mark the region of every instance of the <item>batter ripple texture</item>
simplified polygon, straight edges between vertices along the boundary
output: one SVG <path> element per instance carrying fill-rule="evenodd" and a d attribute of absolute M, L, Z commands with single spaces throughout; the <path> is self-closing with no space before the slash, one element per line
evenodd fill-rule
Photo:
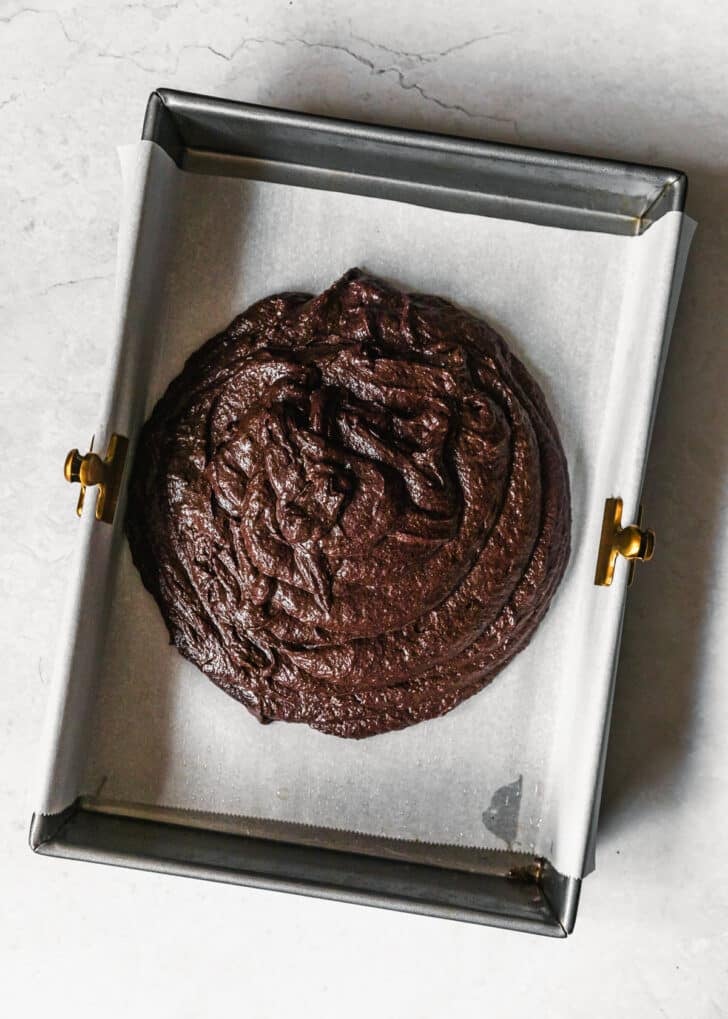
<path fill-rule="evenodd" d="M 162 612 L 174 646 L 222 689 L 263 721 L 301 722 L 339 737 L 360 738 L 401 728 L 441 715 L 481 689 L 532 638 L 564 573 L 571 545 L 568 470 L 556 427 L 537 384 L 492 328 L 439 297 L 403 293 L 354 268 L 320 296 L 287 292 L 259 301 L 194 354 L 157 404 L 138 441 L 125 524 L 134 562 Z"/>

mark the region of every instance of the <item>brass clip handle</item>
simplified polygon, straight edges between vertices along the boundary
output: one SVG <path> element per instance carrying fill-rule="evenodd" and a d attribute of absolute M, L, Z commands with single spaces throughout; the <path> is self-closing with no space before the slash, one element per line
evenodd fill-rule
<path fill-rule="evenodd" d="M 636 561 L 649 561 L 654 554 L 655 534 L 651 529 L 643 529 L 643 510 L 641 505 L 637 524 L 621 527 L 623 503 L 621 498 L 608 498 L 605 502 L 603 521 L 594 585 L 603 586 L 610 586 L 613 580 L 616 561 L 620 555 L 629 561 L 628 585 L 633 582 Z"/>
<path fill-rule="evenodd" d="M 77 515 L 81 517 L 87 486 L 98 486 L 95 514 L 96 519 L 108 523 L 113 523 L 128 446 L 128 438 L 114 433 L 110 438 L 104 460 L 92 451 L 82 456 L 77 449 L 71 450 L 67 455 L 64 466 L 64 476 L 69 483 L 80 483 L 81 488 L 77 505 Z"/>

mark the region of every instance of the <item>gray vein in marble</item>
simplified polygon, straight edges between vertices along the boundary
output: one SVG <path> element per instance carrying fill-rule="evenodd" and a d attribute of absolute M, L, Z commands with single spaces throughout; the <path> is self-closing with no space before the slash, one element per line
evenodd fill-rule
<path fill-rule="evenodd" d="M 55 290 L 98 281 L 108 281 L 112 279 L 114 275 L 113 270 L 108 273 L 101 275 L 93 275 L 74 279 L 57 281 L 42 289 L 37 291 L 29 291 L 27 296 L 31 296 L 35 298 L 43 297 Z M 5 303 L 0 303 L 0 312 L 11 306 Z"/>
<path fill-rule="evenodd" d="M 59 12 L 52 9 L 42 9 L 30 7 L 25 7 L 17 10 L 10 15 L 0 17 L 0 23 L 8 24 L 14 21 L 20 16 L 25 14 L 40 15 L 49 15 L 57 21 L 66 39 L 72 43 L 76 43 L 80 40 L 73 39 L 69 36 L 64 22 Z"/>
<path fill-rule="evenodd" d="M 113 272 L 104 274 L 87 276 L 75 279 L 65 280 L 56 282 L 50 285 L 43 290 L 38 292 L 37 296 L 44 296 L 53 290 L 97 281 L 109 281 L 113 276 Z"/>
<path fill-rule="evenodd" d="M 497 37 L 511 35 L 513 31 L 504 29 L 481 35 L 439 51 L 411 51 L 396 49 L 362 36 L 352 34 L 351 38 L 368 46 L 386 53 L 403 58 L 410 58 L 422 64 L 435 62 L 454 53 L 463 51 L 477 44 Z"/>
<path fill-rule="evenodd" d="M 444 110 L 459 113 L 470 119 L 510 124 L 517 134 L 518 126 L 515 119 L 499 115 L 477 112 L 460 104 L 448 102 L 424 87 L 420 82 L 405 80 L 409 70 L 404 70 L 395 65 L 382 66 L 355 50 L 342 44 L 315 41 L 300 37 L 279 38 L 258 36 L 244 38 L 228 54 L 208 44 L 190 44 L 180 48 L 175 66 L 170 73 L 176 74 L 180 65 L 182 52 L 196 49 L 206 50 L 231 64 L 237 55 L 251 45 L 286 47 L 295 44 L 311 49 L 327 50 L 342 53 L 367 69 L 371 75 L 378 77 L 390 74 L 395 75 L 395 82 L 404 91 L 414 91 L 425 101 L 433 104 Z M 418 63 L 432 63 L 452 53 L 507 32 L 497 32 L 462 43 L 439 52 L 418 54 L 402 52 L 402 56 L 419 58 Z M 147 72 L 155 70 L 133 59 L 139 51 L 124 55 L 107 52 L 99 55 L 129 60 Z M 356 38 L 373 48 L 378 48 L 388 52 L 397 53 L 360 37 Z"/>
<path fill-rule="evenodd" d="M 135 58 L 138 53 L 146 52 L 143 50 L 139 50 L 124 54 L 114 53 L 116 52 L 108 51 L 98 51 L 97 56 L 101 58 L 127 62 L 132 64 L 147 73 L 155 73 L 160 69 L 142 63 Z M 180 61 L 179 56 L 174 68 L 167 72 L 173 75 L 177 73 Z M 184 50 L 192 48 L 209 48 L 196 45 L 181 47 L 180 53 Z"/>
<path fill-rule="evenodd" d="M 175 2 L 155 5 L 146 2 L 132 3 L 125 3 L 116 8 L 116 10 L 126 10 L 141 9 L 153 13 L 160 11 L 179 8 L 180 4 L 179 0 Z"/>
<path fill-rule="evenodd" d="M 469 119 L 509 124 L 518 136 L 518 125 L 515 119 L 501 115 L 477 112 L 459 103 L 450 102 L 426 88 L 420 81 L 408 81 L 407 76 L 412 71 L 395 65 L 381 65 L 354 49 L 344 44 L 310 40 L 300 36 L 281 38 L 262 36 L 252 36 L 242 39 L 228 54 L 207 43 L 182 45 L 178 50 L 175 65 L 164 72 L 173 75 L 178 72 L 183 53 L 192 50 L 205 50 L 231 64 L 239 53 L 253 45 L 284 47 L 299 45 L 309 49 L 325 50 L 342 53 L 368 70 L 371 75 L 378 77 L 393 75 L 395 83 L 404 91 L 413 91 L 425 102 L 433 104 L 442 110 L 459 113 Z M 372 49 L 414 61 L 418 65 L 428 65 L 494 38 L 511 34 L 511 30 L 497 30 L 451 46 L 439 51 L 414 51 L 398 50 L 362 36 L 350 37 Z M 56 19 L 66 40 L 75 45 L 83 45 L 84 40 L 71 36 L 59 11 L 25 7 L 8 16 L 0 18 L 0 22 L 9 23 L 24 14 L 50 15 Z M 136 57 L 148 51 L 144 48 L 124 53 L 100 49 L 97 54 L 100 58 L 129 62 L 146 73 L 154 73 L 162 69 L 142 62 Z M 124 4 L 121 9 L 141 8 L 152 11 L 179 7 L 179 2 L 154 7 L 141 3 Z M 0 104 L 1 109 L 12 99 Z"/>

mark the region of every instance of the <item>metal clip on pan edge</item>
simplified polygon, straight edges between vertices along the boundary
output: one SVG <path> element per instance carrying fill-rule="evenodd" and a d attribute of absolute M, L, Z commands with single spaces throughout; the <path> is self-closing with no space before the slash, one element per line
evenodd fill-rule
<path fill-rule="evenodd" d="M 81 517 L 87 486 L 99 486 L 95 510 L 96 519 L 108 523 L 113 522 L 128 446 L 128 438 L 114 433 L 110 438 L 104 460 L 91 451 L 82 456 L 77 449 L 70 450 L 64 462 L 64 476 L 69 483 L 80 483 L 81 488 L 77 505 L 77 515 Z M 94 448 L 91 440 L 91 450 Z"/>
<path fill-rule="evenodd" d="M 594 583 L 598 586 L 608 586 L 612 584 L 617 559 L 620 555 L 629 561 L 629 570 L 628 585 L 632 584 L 637 561 L 649 561 L 654 554 L 655 534 L 652 529 L 643 529 L 643 509 L 640 505 L 637 525 L 621 526 L 623 503 L 621 498 L 606 498 L 598 557 Z"/>

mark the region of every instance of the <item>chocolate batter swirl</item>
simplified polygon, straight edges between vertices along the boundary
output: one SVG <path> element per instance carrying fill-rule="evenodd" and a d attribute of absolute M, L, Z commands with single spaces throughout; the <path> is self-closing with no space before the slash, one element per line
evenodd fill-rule
<path fill-rule="evenodd" d="M 570 512 L 567 467 L 558 434 L 537 384 L 492 328 L 437 297 L 404 294 L 354 268 L 319 297 L 289 292 L 259 301 L 194 354 L 156 406 L 140 437 L 130 486 L 126 527 L 134 562 L 162 610 L 173 644 L 214 682 L 265 722 L 277 719 L 304 723 L 337 736 L 358 738 L 401 728 L 443 714 L 483 687 L 531 639 L 563 575 L 569 554 Z"/>

